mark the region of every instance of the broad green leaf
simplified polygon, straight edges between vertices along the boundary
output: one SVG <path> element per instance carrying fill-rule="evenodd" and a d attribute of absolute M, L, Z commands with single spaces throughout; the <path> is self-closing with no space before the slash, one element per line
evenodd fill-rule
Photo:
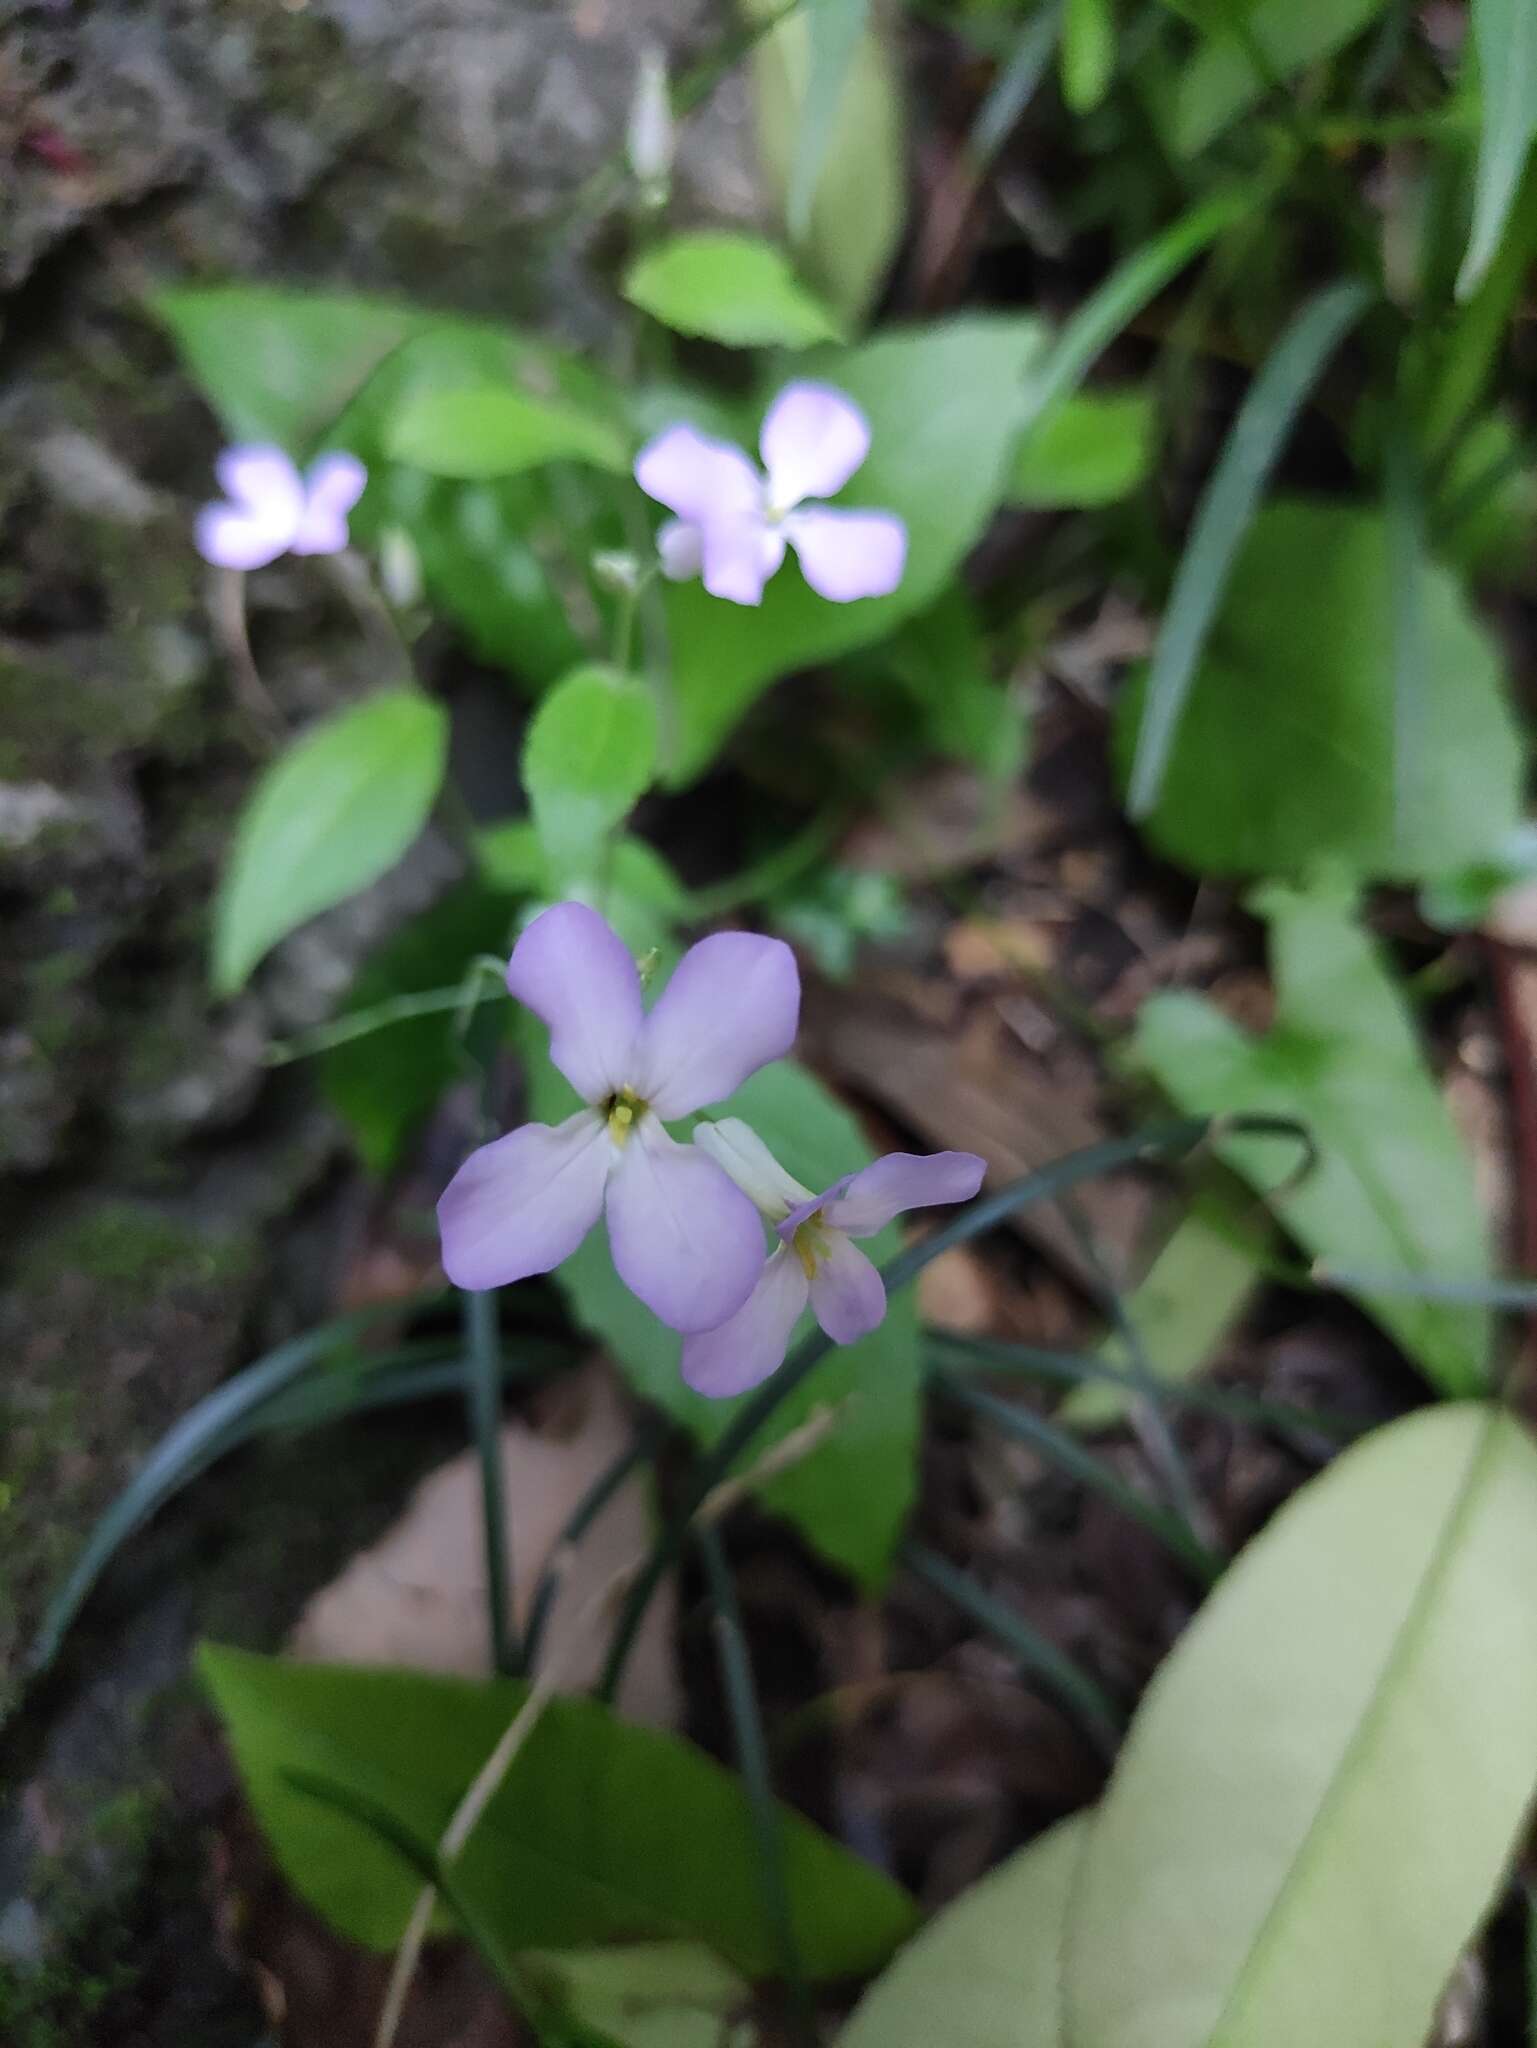
<path fill-rule="evenodd" d="M 645 841 L 626 834 L 613 841 L 604 856 L 601 888 L 596 892 L 604 916 L 637 956 L 670 948 L 675 928 L 689 914 L 690 896 L 661 855 Z M 490 886 L 514 896 L 556 900 L 560 893 L 533 821 L 517 820 L 490 827 L 477 835 L 476 852 L 482 875 Z"/>
<path fill-rule="evenodd" d="M 1063 97 L 1070 109 L 1079 115 L 1093 110 L 1104 99 L 1113 73 L 1115 54 L 1115 23 L 1110 0 L 1064 0 L 1061 33 L 1061 76 Z"/>
<path fill-rule="evenodd" d="M 1425 1410 L 1370 1435 L 1302 1489 L 1238 1559 L 1151 1684 L 1089 1833 L 1069 1919 L 1066 1982 L 1069 2038 L 1080 2048 L 1410 2048 L 1426 2040 L 1444 1983 L 1497 1893 L 1537 1779 L 1537 1450 L 1519 1422 L 1495 1408 L 1471 1404 Z"/>
<path fill-rule="evenodd" d="M 1478 861 L 1507 839 L 1516 821 L 1524 751 L 1506 698 L 1500 657 L 1449 573 L 1428 563 L 1419 582 L 1424 696 L 1420 740 L 1400 816 L 1396 775 L 1393 576 L 1385 525 L 1379 513 L 1336 504 L 1281 500 L 1256 517 L 1232 568 L 1205 659 L 1196 672 L 1147 832 L 1161 853 L 1200 873 L 1298 875 L 1316 862 L 1332 861 L 1362 877 L 1414 880 Z M 1137 687 L 1121 701 L 1116 738 L 1122 761 L 1134 750 L 1144 691 Z"/>
<path fill-rule="evenodd" d="M 751 2005 L 751 1987 L 706 1948 L 693 1943 L 657 1941 L 560 1952 L 533 1952 L 520 1961 L 580 2023 L 597 2029 L 621 2048 L 724 2048 L 723 2028 L 732 2015 L 743 2012 Z"/>
<path fill-rule="evenodd" d="M 798 143 L 791 167 L 785 207 L 789 235 L 798 244 L 803 243 L 810 227 L 812 206 L 823 167 L 836 134 L 837 118 L 854 63 L 869 27 L 872 0 L 805 0 L 804 11 L 808 32 L 808 71 Z"/>
<path fill-rule="evenodd" d="M 1265 1236 L 1251 1219 L 1238 1231 L 1196 1207 L 1182 1219 L 1138 1284 L 1124 1299 L 1124 1313 L 1138 1340 L 1141 1363 L 1160 1381 L 1177 1382 L 1199 1374 L 1245 1309 L 1262 1278 L 1255 1257 L 1241 1239 Z M 1125 1391 L 1109 1381 L 1085 1379 L 1058 1410 L 1060 1419 L 1088 1429 L 1105 1425 L 1124 1417 L 1128 1403 Z M 1122 1336 L 1113 1334 L 1099 1346 L 1098 1357 L 1124 1371 L 1135 1363 Z"/>
<path fill-rule="evenodd" d="M 424 326 L 430 317 L 412 308 L 373 298 L 244 285 L 180 288 L 159 292 L 152 302 L 187 365 L 234 440 L 275 441 L 301 458 L 393 351 Z"/>
<path fill-rule="evenodd" d="M 347 1121 L 364 1164 L 376 1175 L 390 1171 L 462 1065 L 452 1011 L 403 1020 L 328 1050 L 320 1063 L 321 1084 L 328 1099 Z M 402 930 L 367 961 L 352 988 L 342 1014 L 370 1010 L 395 998 L 456 985 L 476 955 L 508 950 L 512 910 L 508 900 L 471 881 L 456 888 Z"/>
<path fill-rule="evenodd" d="M 1007 490 L 1011 502 L 1042 508 L 1100 507 L 1128 496 L 1147 479 L 1155 453 L 1156 409 L 1151 391 L 1132 389 L 1121 391 L 1090 391 L 1074 394 L 1055 407 L 1027 435 L 1016 456 Z"/>
<path fill-rule="evenodd" d="M 1143 817 L 1155 802 L 1191 683 L 1238 550 L 1292 423 L 1329 354 L 1366 305 L 1364 288 L 1348 282 L 1324 290 L 1302 308 L 1282 335 L 1240 406 L 1196 514 L 1154 650 L 1127 797 L 1131 816 Z"/>
<path fill-rule="evenodd" d="M 1269 921 L 1278 1018 L 1268 1037 L 1252 1039 L 1205 1000 L 1183 993 L 1154 996 L 1137 1022 L 1136 1053 L 1180 1108 L 1193 1113 L 1274 1113 L 1301 1120 L 1319 1148 L 1316 1165 L 1298 1179 L 1296 1145 L 1277 1139 L 1216 1137 L 1216 1149 L 1227 1164 L 1264 1195 L 1292 1234 L 1311 1252 L 1347 1269 L 1475 1281 L 1488 1273 L 1488 1254 L 1470 1162 L 1424 1060 L 1408 1008 L 1373 944 L 1343 902 L 1276 886 L 1263 891 L 1257 906 Z M 1381 1295 L 1361 1303 L 1445 1394 L 1478 1392 L 1486 1381 L 1489 1324 L 1485 1311 L 1415 1297 Z"/>
<path fill-rule="evenodd" d="M 1465 575 L 1530 592 L 1537 577 L 1537 467 L 1533 466 L 1508 415 L 1492 412 L 1467 423 L 1448 454 L 1432 516 L 1437 554 L 1448 566 Z"/>
<path fill-rule="evenodd" d="M 1457 281 L 1457 296 L 1465 299 L 1475 290 L 1497 252 L 1537 130 L 1537 0 L 1470 0 L 1472 40 L 1478 59 L 1483 115 L 1480 131 L 1472 217 L 1467 253 Z"/>
<path fill-rule="evenodd" d="M 1382 10 L 1386 0 L 1236 0 L 1231 12 L 1239 20 L 1208 31 L 1196 53 L 1181 67 L 1172 110 L 1171 141 L 1177 154 L 1190 156 L 1200 152 L 1268 93 L 1272 85 L 1284 85 L 1301 69 L 1340 50 L 1364 31 Z"/>
<path fill-rule="evenodd" d="M 1071 1896 L 1092 1817 L 1080 1815 L 1059 1824 L 994 1869 L 942 1910 L 872 1985 L 837 2038 L 837 2048 L 1062 2048 L 1061 1964 Z"/>
<path fill-rule="evenodd" d="M 764 1506 L 789 1518 L 816 1549 L 872 1589 L 883 1583 L 898 1535 L 913 1498 L 920 1413 L 920 1358 L 915 1304 L 910 1290 L 894 1298 L 880 1328 L 856 1344 L 836 1350 L 780 1409 L 753 1447 L 754 1459 L 821 1410 L 833 1409 L 835 1420 L 826 1439 L 757 1491 Z M 576 1319 L 604 1341 L 639 1395 L 656 1404 L 707 1446 L 720 1436 L 741 1404 L 734 1400 L 705 1400 L 679 1378 L 680 1339 L 639 1308 L 618 1279 L 600 1228 L 556 1273 Z M 787 1062 L 762 1070 L 710 1116 L 735 1114 L 748 1121 L 792 1174 L 818 1191 L 873 1157 L 852 1118 L 808 1072 Z M 534 1025 L 523 1034 L 534 1117 L 556 1122 L 575 1105 L 571 1092 L 547 1061 L 542 1030 Z M 900 1248 L 900 1235 L 892 1228 L 866 1247 L 879 1264 Z"/>
<path fill-rule="evenodd" d="M 295 927 L 375 881 L 407 850 L 427 821 L 444 773 L 448 722 L 442 708 L 413 689 L 383 692 L 305 732 L 261 777 L 239 823 L 214 913 L 212 980 L 216 994 L 235 994 L 265 953 Z"/>
<path fill-rule="evenodd" d="M 456 1882 L 508 1950 L 579 1948 L 612 1940 L 699 1940 L 748 1978 L 772 1973 L 777 1955 L 763 1907 L 749 1800 L 730 1774 L 680 1737 L 626 1723 L 590 1699 L 556 1698 L 545 1707 L 456 1864 Z M 308 1772 L 378 1803 L 417 1839 L 435 1844 L 461 1798 L 528 1695 L 526 1685 L 509 1681 L 477 1683 L 416 1673 L 298 1664 L 205 1645 L 199 1661 L 230 1735 L 248 1796 L 292 1885 L 350 1938 L 378 1949 L 397 1943 L 419 1889 L 418 1878 L 378 1837 L 341 1812 L 293 1788 L 286 1774 Z M 788 1810 L 781 1821 L 786 1880 L 800 1953 L 812 1977 L 834 1977 L 875 1968 L 912 1926 L 912 1905 L 899 1887 Z"/>
<path fill-rule="evenodd" d="M 538 831 L 557 887 L 597 869 L 605 835 L 626 816 L 651 781 L 657 746 L 657 717 L 654 698 L 646 685 L 611 668 L 594 665 L 573 672 L 542 700 L 524 743 L 522 771 Z"/>
<path fill-rule="evenodd" d="M 628 472 L 630 450 L 626 438 L 611 422 L 556 400 L 545 399 L 505 385 L 485 384 L 470 389 L 424 390 L 406 400 L 387 426 L 386 451 L 391 458 L 445 478 L 475 480 L 512 475 L 556 461 L 584 462 L 619 474 Z"/>
<path fill-rule="evenodd" d="M 908 523 L 909 557 L 902 586 L 888 597 L 835 605 L 813 594 L 791 562 L 770 581 L 760 608 L 740 607 L 708 596 L 698 583 L 668 585 L 666 598 L 680 739 L 670 779 L 679 784 L 697 777 L 751 703 L 771 682 L 795 669 L 878 640 L 937 595 L 983 528 L 1007 487 L 1012 423 L 1023 420 L 1025 370 L 1041 347 L 1041 328 L 1033 319 L 978 316 L 893 333 L 851 350 L 817 350 L 805 359 L 805 373 L 836 385 L 863 407 L 872 427 L 871 453 L 849 488 L 848 501 L 895 511 Z"/>
<path fill-rule="evenodd" d="M 1012 778 L 1023 765 L 1027 741 L 1026 700 L 991 674 L 987 645 L 974 605 L 960 584 L 951 584 L 927 610 L 902 625 L 892 639 L 870 656 L 871 671 L 895 676 L 918 710 L 923 724 L 919 737 L 942 756 L 968 762 L 999 784 Z M 904 723 L 911 725 L 911 710 L 903 704 Z"/>
<path fill-rule="evenodd" d="M 640 255 L 624 279 L 624 295 L 631 303 L 680 334 L 703 337 L 732 347 L 801 347 L 839 338 L 837 321 L 799 282 L 784 252 L 759 238 L 725 231 L 697 231 L 677 235 Z"/>
<path fill-rule="evenodd" d="M 758 149 L 767 183 L 789 230 L 810 109 L 827 138 L 804 232 L 791 234 L 804 275 L 847 326 L 858 325 L 876 298 L 902 234 L 907 211 L 905 129 L 898 68 L 882 25 L 871 20 L 844 65 L 841 89 L 825 123 L 817 112 L 813 62 L 814 34 L 807 7 L 785 10 L 778 0 L 741 0 L 742 14 L 751 26 L 785 14 L 752 51 L 751 70 Z M 815 0 L 819 9 L 838 9 L 837 28 L 846 24 L 851 0 Z"/>

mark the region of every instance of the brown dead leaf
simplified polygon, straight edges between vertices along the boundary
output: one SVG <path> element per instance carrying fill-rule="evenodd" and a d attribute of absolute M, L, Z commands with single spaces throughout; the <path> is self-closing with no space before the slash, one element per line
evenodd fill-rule
<path fill-rule="evenodd" d="M 1015 917 L 992 919 L 964 919 L 949 927 L 942 942 L 946 963 L 952 975 L 962 983 L 1011 979 L 1051 969 L 1054 958 L 1053 934 L 1043 925 Z"/>
<path fill-rule="evenodd" d="M 963 1335 L 983 1335 L 992 1331 L 997 1320 L 998 1290 L 993 1276 L 982 1259 L 967 1246 L 955 1246 L 925 1267 L 919 1277 L 918 1292 L 921 1319 L 926 1323 Z"/>
<path fill-rule="evenodd" d="M 390 1665 L 482 1677 L 489 1670 L 478 1467 L 468 1450 L 434 1471 L 420 1484 L 400 1520 L 309 1602 L 289 1643 L 294 1654 L 310 1660 Z M 597 1359 L 557 1385 L 538 1428 L 511 1421 L 501 1435 L 516 1619 L 524 1626 L 535 1584 L 570 1515 L 594 1481 L 623 1451 L 634 1427 L 628 1404 L 607 1364 Z M 638 1473 L 622 1486 L 588 1530 L 565 1571 L 542 1641 L 539 1666 L 552 1672 L 561 1691 L 582 1691 L 599 1677 L 617 1588 L 649 1547 L 650 1527 L 643 1479 Z M 652 1605 L 630 1661 L 618 1705 L 630 1720 L 674 1726 L 680 1714 L 680 1684 L 675 1662 L 675 1593 L 670 1584 Z"/>

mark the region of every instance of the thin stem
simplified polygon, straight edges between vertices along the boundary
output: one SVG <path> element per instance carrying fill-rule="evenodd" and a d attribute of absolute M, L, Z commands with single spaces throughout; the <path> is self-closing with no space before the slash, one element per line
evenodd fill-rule
<path fill-rule="evenodd" d="M 522 1654 L 525 1670 L 535 1670 L 546 1625 L 581 1540 L 636 1468 L 653 1456 L 665 1435 L 666 1423 L 654 1417 L 643 1424 L 629 1444 L 592 1483 L 567 1520 L 546 1559 L 535 1588 L 523 1637 Z"/>
<path fill-rule="evenodd" d="M 707 1524 L 695 1533 L 709 1585 L 719 1665 L 733 1731 L 736 1759 L 751 1807 L 764 1909 L 779 1953 L 780 1974 L 789 1995 L 791 2025 L 795 2038 L 807 2048 L 815 2048 L 816 2032 L 814 2010 L 794 1928 L 785 1864 L 781 1814 L 773 1792 L 760 1708 L 734 1585 L 716 1531 Z"/>
<path fill-rule="evenodd" d="M 279 1066 L 329 1051 L 386 1028 L 424 1016 L 452 1012 L 463 1018 L 489 996 L 501 993 L 503 963 L 488 956 L 478 956 L 459 984 L 391 997 L 357 1011 L 347 1013 L 292 1038 L 273 1042 L 264 1055 L 266 1065 Z M 494 985 L 488 989 L 482 985 L 488 976 Z"/>
<path fill-rule="evenodd" d="M 964 1572 L 921 1543 L 909 1539 L 900 1552 L 907 1566 L 995 1637 L 1013 1654 L 1023 1671 L 1034 1678 L 1079 1720 L 1085 1732 L 1103 1756 L 1112 1757 L 1118 1745 L 1123 1717 L 1109 1694 L 1068 1656 Z"/>
<path fill-rule="evenodd" d="M 469 1421 L 479 1464 L 489 1641 L 493 1668 L 499 1675 L 516 1675 L 522 1666 L 512 1622 L 510 1538 L 504 1497 L 501 1449 L 501 1370 L 497 1294 L 492 1290 L 463 1294 L 468 1369 L 467 1382 Z"/>

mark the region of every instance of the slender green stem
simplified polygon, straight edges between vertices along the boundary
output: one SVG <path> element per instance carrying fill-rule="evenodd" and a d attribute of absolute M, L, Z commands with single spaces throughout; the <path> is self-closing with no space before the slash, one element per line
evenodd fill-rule
<path fill-rule="evenodd" d="M 1010 1608 L 928 1547 L 910 1539 L 900 1553 L 907 1566 L 1005 1645 L 1027 1673 L 1079 1719 L 1084 1731 L 1103 1755 L 1113 1756 L 1118 1745 L 1123 1717 L 1108 1693 L 1070 1658 Z"/>
<path fill-rule="evenodd" d="M 1023 1406 L 1002 1399 L 941 1368 L 930 1373 L 930 1382 L 948 1399 L 1031 1447 L 1149 1531 L 1204 1584 L 1209 1586 L 1220 1575 L 1221 1563 L 1179 1518 L 1141 1495 L 1067 1430 Z"/>
<path fill-rule="evenodd" d="M 658 1417 L 642 1425 L 632 1440 L 589 1487 L 565 1523 L 543 1566 L 531 1602 L 522 1645 L 524 1669 L 534 1671 L 546 1625 L 576 1547 L 634 1470 L 655 1454 L 666 1432 L 666 1423 Z"/>
<path fill-rule="evenodd" d="M 714 1527 L 706 1525 L 695 1531 L 710 1590 L 718 1656 L 739 1769 L 750 1802 L 764 1908 L 779 1953 L 780 1973 L 789 1997 L 790 2017 L 795 2038 L 806 2048 L 816 2048 L 815 2013 L 794 1927 L 786 1870 L 781 1814 L 773 1792 L 760 1707 L 731 1573 Z"/>
<path fill-rule="evenodd" d="M 481 984 L 488 968 L 494 969 L 496 984 L 500 984 L 503 964 L 484 956 L 473 962 L 463 981 L 455 985 L 399 995 L 336 1018 L 288 1040 L 275 1041 L 264 1053 L 265 1064 L 278 1066 L 323 1053 L 386 1028 L 427 1015 L 472 1011 L 486 995 L 501 993 L 499 985 L 486 990 Z"/>
<path fill-rule="evenodd" d="M 522 1668 L 512 1619 L 510 1538 L 504 1494 L 501 1449 L 501 1368 L 497 1293 L 492 1290 L 463 1294 L 468 1368 L 467 1382 L 469 1422 L 479 1465 L 488 1626 L 493 1669 L 502 1676 L 516 1676 Z"/>

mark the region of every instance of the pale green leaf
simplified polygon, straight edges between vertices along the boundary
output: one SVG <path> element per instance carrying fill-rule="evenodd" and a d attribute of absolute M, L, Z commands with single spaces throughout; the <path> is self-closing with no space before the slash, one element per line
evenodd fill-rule
<path fill-rule="evenodd" d="M 597 2029 L 621 2048 L 724 2048 L 723 2028 L 732 2016 L 751 2007 L 752 1987 L 703 1945 L 678 1941 L 654 1941 L 558 1952 L 532 1952 L 519 1959 L 532 1977 L 548 1986 L 553 1996 L 584 2025 Z"/>
<path fill-rule="evenodd" d="M 798 244 L 804 242 L 810 226 L 812 206 L 824 164 L 835 137 L 839 110 L 855 59 L 868 28 L 872 0 L 802 0 L 809 35 L 808 72 L 798 146 L 792 163 L 785 208 L 789 235 Z"/>
<path fill-rule="evenodd" d="M 1181 68 L 1172 111 L 1171 140 L 1176 152 L 1187 157 L 1201 151 L 1276 86 L 1284 86 L 1297 72 L 1345 47 L 1366 29 L 1384 7 L 1387 0 L 1238 0 L 1221 11 L 1230 18 L 1204 36 L 1199 48 Z"/>
<path fill-rule="evenodd" d="M 672 780 L 691 781 L 709 761 L 746 709 L 771 682 L 799 667 L 877 641 L 936 596 L 982 530 L 1003 493 L 1009 468 L 1011 423 L 1023 418 L 1025 370 L 1042 347 L 1042 329 L 1033 319 L 975 316 L 889 334 L 852 350 L 815 350 L 803 372 L 832 384 L 859 403 L 872 425 L 871 453 L 849 488 L 846 501 L 894 511 L 907 523 L 910 550 L 902 585 L 890 596 L 837 605 L 813 594 L 791 562 L 770 581 L 761 607 L 740 607 L 711 597 L 696 583 L 669 585 L 666 600 L 679 728 Z"/>
<path fill-rule="evenodd" d="M 771 1974 L 778 1957 L 763 1910 L 752 1816 L 743 1789 L 725 1770 L 680 1737 L 626 1723 L 592 1700 L 555 1698 L 544 1707 L 455 1865 L 456 1884 L 506 1951 L 577 1948 L 617 1939 L 699 1940 L 747 1977 Z M 480 1683 L 416 1673 L 293 1663 L 205 1645 L 200 1662 L 230 1736 L 248 1796 L 288 1879 L 307 1902 L 355 1941 L 381 1950 L 398 1942 L 419 1889 L 418 1877 L 386 1844 L 343 1812 L 292 1786 L 288 1773 L 309 1773 L 377 1803 L 417 1840 L 434 1843 L 526 1697 L 527 1686 L 509 1681 Z M 839 1976 L 876 1968 L 912 1924 L 912 1906 L 901 1889 L 792 1812 L 781 1819 L 786 1880 L 801 1958 L 812 1977 Z"/>
<path fill-rule="evenodd" d="M 441 707 L 414 690 L 385 691 L 303 733 L 261 777 L 242 817 L 214 911 L 212 982 L 221 996 L 236 993 L 265 953 L 295 927 L 375 881 L 406 851 L 425 824 L 443 778 L 448 721 Z"/>
<path fill-rule="evenodd" d="M 1449 572 L 1427 563 L 1418 582 L 1423 693 L 1412 776 L 1400 813 L 1395 730 L 1393 572 L 1384 523 L 1379 513 L 1332 503 L 1281 500 L 1259 512 L 1232 567 L 1205 658 L 1195 673 L 1147 832 L 1159 851 L 1199 873 L 1296 875 L 1326 859 L 1362 877 L 1413 880 L 1477 862 L 1507 840 L 1518 818 L 1525 753 L 1506 697 L 1501 657 Z M 1140 686 L 1122 698 L 1116 740 L 1123 762 L 1135 746 L 1143 698 Z"/>
<path fill-rule="evenodd" d="M 525 741 L 521 771 L 555 886 L 598 869 L 604 836 L 626 816 L 650 782 L 658 744 L 655 700 L 646 685 L 613 669 L 595 665 L 573 672 L 542 699 Z"/>
<path fill-rule="evenodd" d="M 1062 1948 L 1072 1892 L 1090 1822 L 1085 1815 L 1061 1823 L 983 1877 L 938 1914 L 872 1985 L 837 2038 L 837 2048 L 1062 2048 Z"/>
<path fill-rule="evenodd" d="M 514 475 L 556 461 L 585 462 L 614 473 L 627 473 L 631 451 L 623 434 L 608 421 L 557 400 L 540 398 L 506 385 L 486 384 L 464 389 L 423 390 L 405 399 L 387 426 L 385 442 L 388 457 L 441 477 L 470 481 Z"/>
<path fill-rule="evenodd" d="M 858 38 L 842 70 L 841 87 L 825 123 L 813 102 L 813 31 L 808 8 L 784 9 L 781 0 L 741 0 L 743 16 L 752 24 L 781 13 L 785 16 L 754 48 L 751 68 L 758 146 L 764 173 L 787 229 L 806 136 L 808 105 L 826 142 L 803 233 L 792 236 L 804 275 L 845 323 L 856 326 L 870 310 L 900 240 L 907 211 L 905 133 L 898 69 L 883 27 L 873 20 Z M 819 8 L 837 7 L 840 26 L 847 24 L 850 0 L 816 0 Z"/>
<path fill-rule="evenodd" d="M 1267 1038 L 1252 1039 L 1206 1001 L 1183 993 L 1154 996 L 1138 1018 L 1136 1053 L 1180 1108 L 1195 1114 L 1273 1113 L 1302 1121 L 1319 1149 L 1313 1170 L 1298 1177 L 1296 1145 L 1280 1139 L 1216 1137 L 1219 1156 L 1271 1201 L 1288 1230 L 1313 1253 L 1347 1269 L 1475 1281 L 1488 1273 L 1488 1253 L 1470 1161 L 1424 1061 L 1408 1007 L 1371 941 L 1342 902 L 1273 886 L 1258 904 L 1271 925 L 1271 962 L 1278 996 L 1277 1023 Z M 1450 1394 L 1478 1391 L 1486 1382 L 1489 1324 L 1485 1311 L 1443 1302 L 1386 1294 L 1361 1302 L 1438 1387 Z"/>
<path fill-rule="evenodd" d="M 1476 288 L 1496 255 L 1537 130 L 1537 0 L 1471 0 L 1472 42 L 1478 57 L 1483 116 L 1481 124 L 1469 244 L 1457 282 L 1457 296 L 1467 298 Z"/>
<path fill-rule="evenodd" d="M 1113 73 L 1115 54 L 1115 23 L 1110 0 L 1065 0 L 1061 31 L 1061 74 L 1063 97 L 1070 109 L 1080 114 L 1092 111 L 1104 99 Z"/>
<path fill-rule="evenodd" d="M 1537 1451 L 1519 1422 L 1496 1408 L 1470 1404 L 1426 1410 L 1372 1434 L 1296 1495 L 1228 1573 L 1151 1685 L 1089 1834 L 1070 1919 L 1066 1971 L 1068 2030 L 1076 2048 L 1412 2048 L 1426 2040 L 1444 1983 L 1495 1896 L 1520 1835 L 1537 1773 Z"/>
<path fill-rule="evenodd" d="M 753 1444 L 754 1459 L 807 1421 L 816 1411 L 832 1409 L 835 1421 L 823 1441 L 757 1490 L 762 1505 L 791 1519 L 815 1548 L 871 1589 L 881 1584 L 914 1494 L 920 1411 L 921 1365 L 915 1302 L 910 1289 L 893 1298 L 882 1326 L 858 1343 L 835 1350 L 780 1409 Z M 669 1414 L 704 1446 L 715 1443 L 739 1409 L 740 1400 L 706 1400 L 681 1381 L 679 1337 L 642 1311 L 618 1279 L 600 1228 L 556 1272 L 575 1319 L 603 1340 L 637 1393 Z M 755 1074 L 728 1102 L 710 1109 L 710 1116 L 737 1115 L 748 1121 L 792 1174 L 817 1191 L 869 1162 L 873 1156 L 849 1113 L 805 1070 L 784 1061 Z M 542 1028 L 531 1022 L 522 1034 L 534 1117 L 556 1122 L 575 1106 L 571 1090 L 548 1063 Z M 900 1248 L 900 1234 L 890 1228 L 865 1247 L 879 1264 Z M 800 1335 L 814 1327 L 807 1315 Z"/>
<path fill-rule="evenodd" d="M 624 279 L 624 294 L 631 303 L 675 331 L 736 347 L 775 346 L 795 349 L 838 338 L 838 325 L 830 313 L 799 282 L 784 252 L 757 237 L 721 231 L 697 231 L 678 235 L 642 254 L 631 266 Z"/>
<path fill-rule="evenodd" d="M 1155 454 L 1156 410 L 1152 392 L 1137 389 L 1118 391 L 1087 391 L 1075 393 L 1057 405 L 1029 432 L 1016 454 L 1009 483 L 1010 501 L 1039 508 L 1090 508 L 1110 504 L 1131 494 L 1147 479 Z"/>

